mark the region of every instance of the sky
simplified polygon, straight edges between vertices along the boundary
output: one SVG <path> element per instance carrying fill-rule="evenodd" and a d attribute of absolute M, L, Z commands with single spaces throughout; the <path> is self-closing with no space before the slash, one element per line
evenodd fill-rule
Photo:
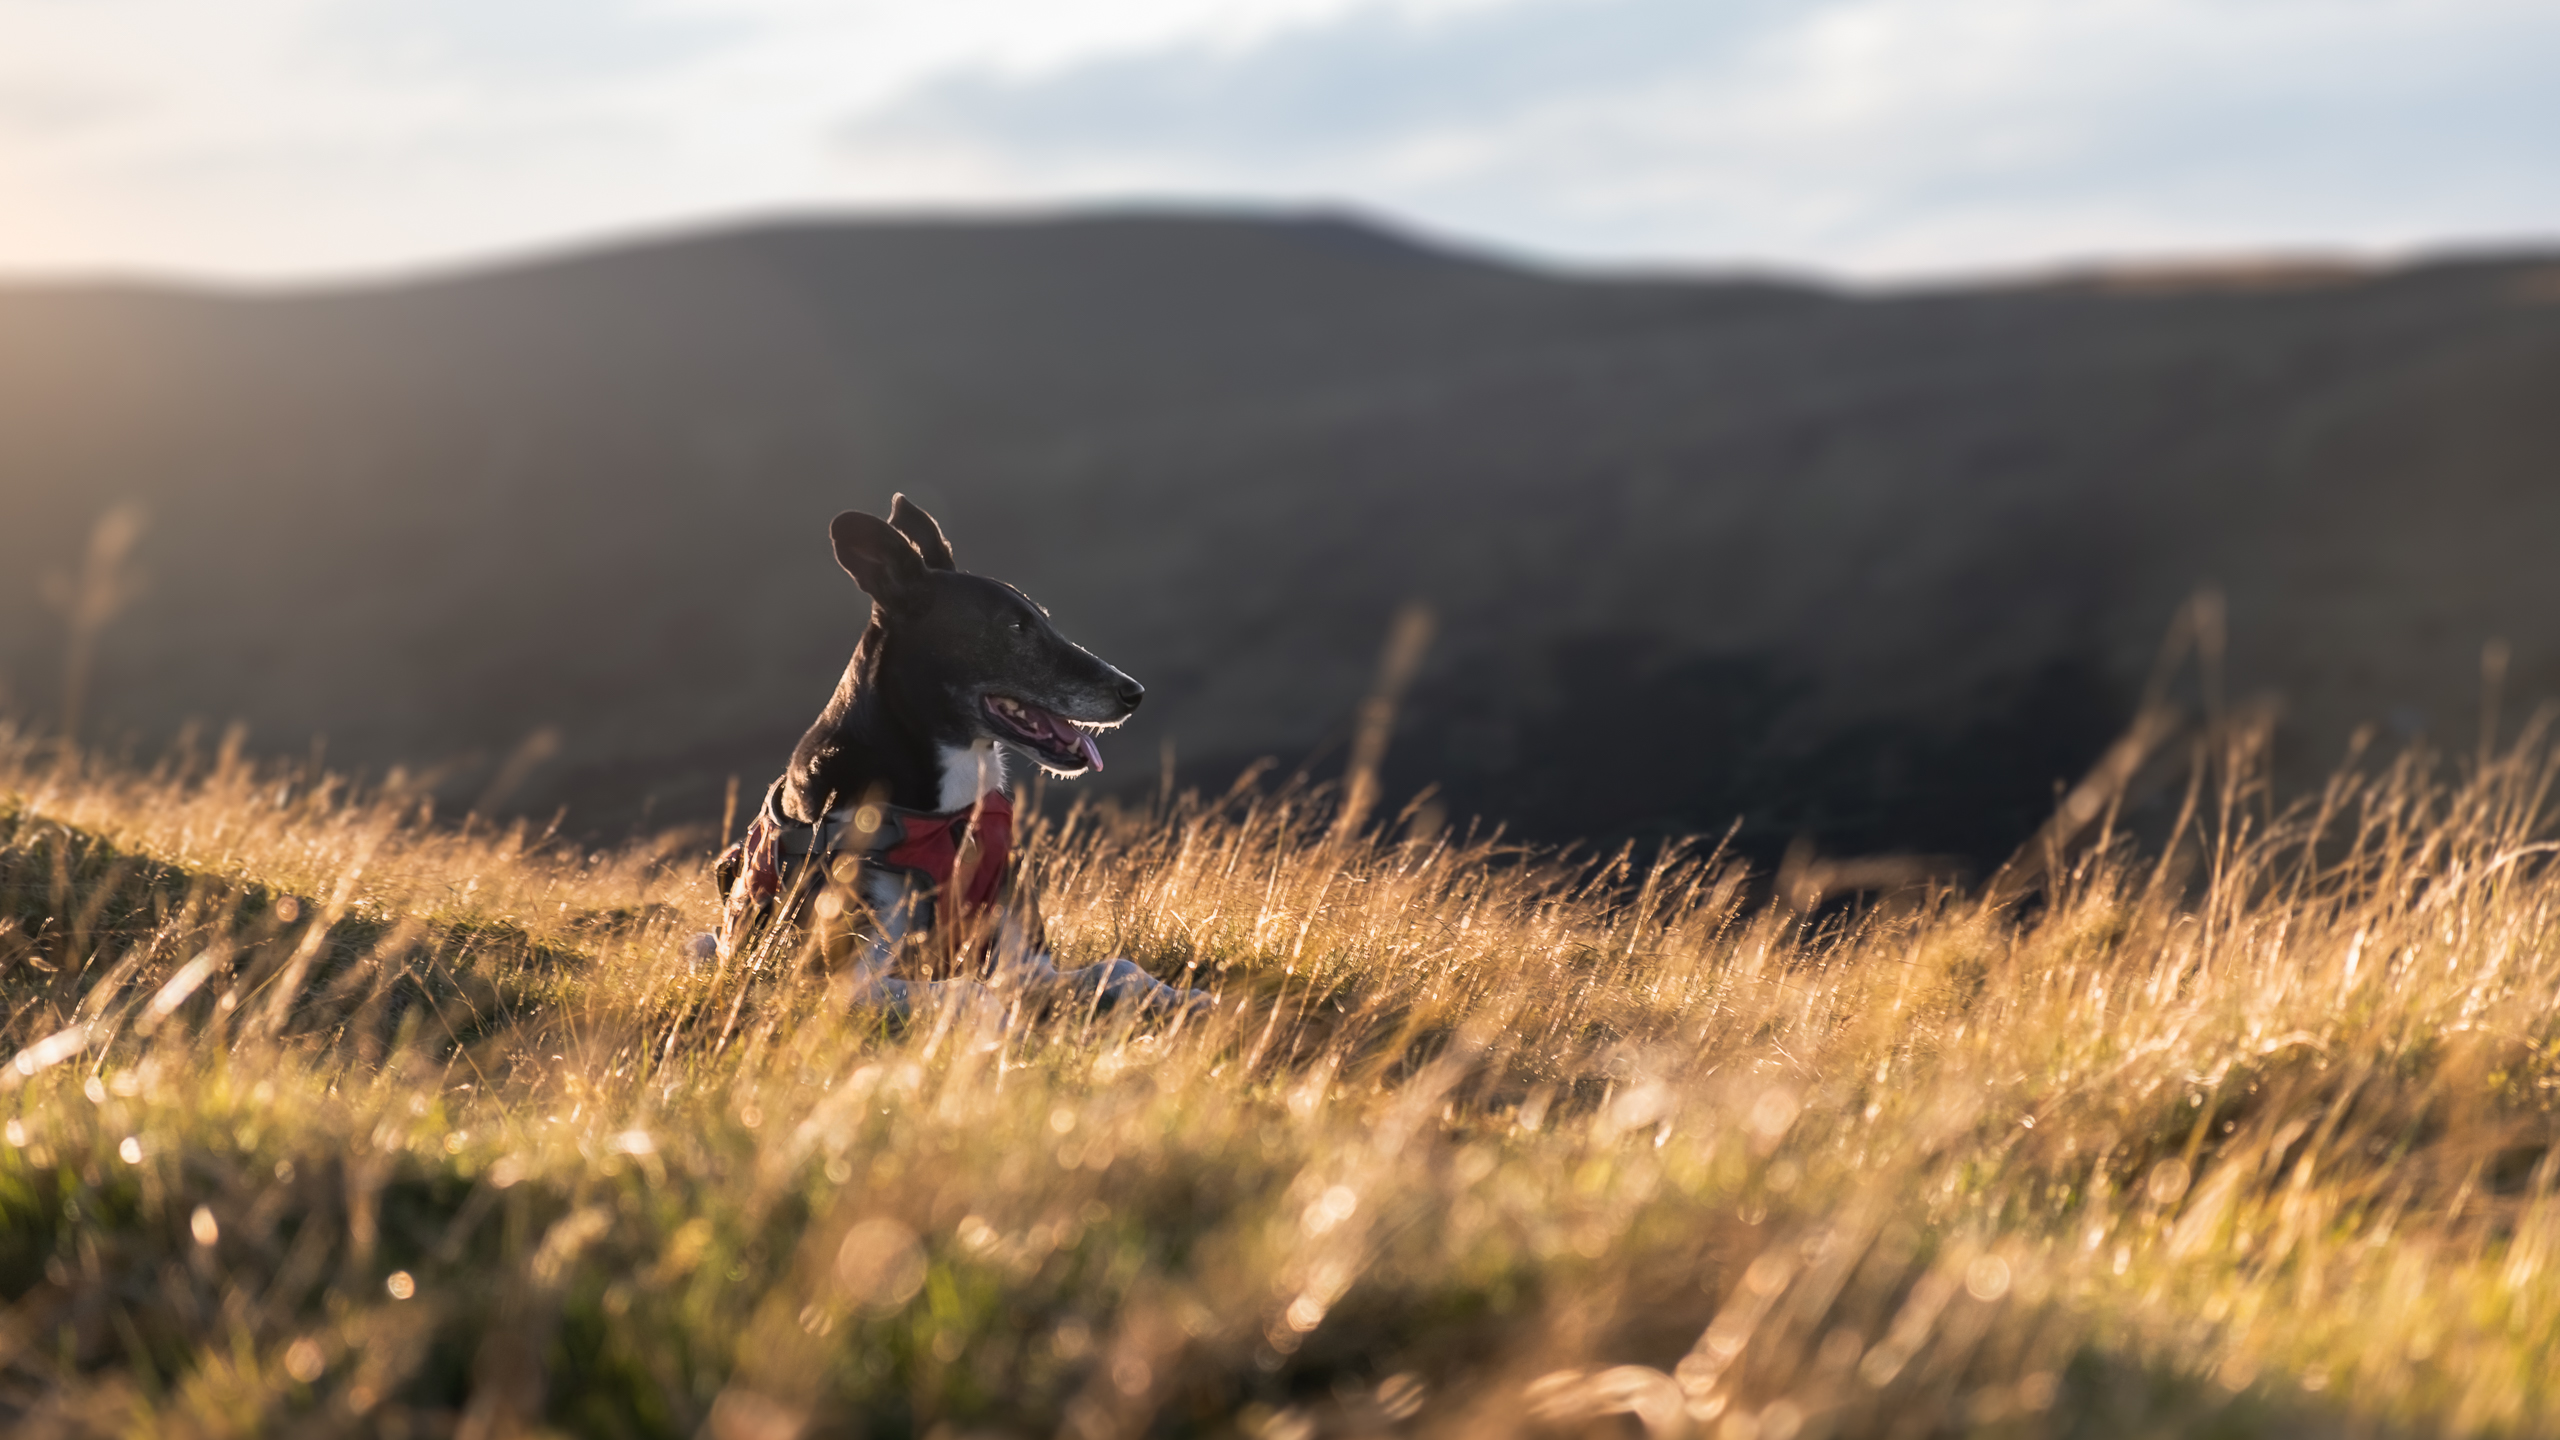
<path fill-rule="evenodd" d="M 1450 239 L 1553 264 L 1776 269 L 1881 281 L 2296 253 L 2380 257 L 2560 241 L 2560 0 L 997 0 L 0 0 L 0 276 L 139 274 L 260 282 L 393 274 L 780 213 L 1024 213 L 1087 206 L 1350 208 Z"/>

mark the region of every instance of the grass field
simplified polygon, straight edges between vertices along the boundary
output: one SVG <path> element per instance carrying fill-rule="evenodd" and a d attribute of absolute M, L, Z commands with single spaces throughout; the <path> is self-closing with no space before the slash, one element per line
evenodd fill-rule
<path fill-rule="evenodd" d="M 980 1013 L 927 1013 L 901 1034 L 837 1006 L 798 965 L 696 970 L 681 942 L 711 922 L 701 839 L 602 855 L 429 813 L 414 791 L 206 755 L 143 773 L 59 760 L 24 735 L 0 740 L 0 1298 L 0 1426 L 12 1434 L 803 1435 L 1688 1435 L 1785 1440 L 1835 1435 L 2526 1434 L 2560 1431 L 2559 871 L 2550 862 L 2552 750 L 2533 738 L 2489 758 L 2368 763 L 2296 807 L 2269 801 L 2247 733 L 2199 750 L 2176 836 L 2137 847 L 2100 812 L 2037 881 L 1819 903 L 1817 867 L 1772 887 L 1704 848 L 1655 858 L 1533 855 L 1407 818 L 1337 837 L 1325 795 L 1290 790 L 1053 819 L 1028 847 L 1068 961 L 1122 954 L 1221 995 L 1213 1018 L 1159 1034 L 1076 1014 L 1005 1026 Z"/>

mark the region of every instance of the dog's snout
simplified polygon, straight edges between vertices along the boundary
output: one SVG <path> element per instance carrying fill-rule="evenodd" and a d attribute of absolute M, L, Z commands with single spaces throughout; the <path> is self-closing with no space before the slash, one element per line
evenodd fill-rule
<path fill-rule="evenodd" d="M 1123 674 L 1116 679 L 1116 693 L 1123 705 L 1134 711 L 1143 699 L 1146 692 L 1145 687 L 1133 678 Z"/>

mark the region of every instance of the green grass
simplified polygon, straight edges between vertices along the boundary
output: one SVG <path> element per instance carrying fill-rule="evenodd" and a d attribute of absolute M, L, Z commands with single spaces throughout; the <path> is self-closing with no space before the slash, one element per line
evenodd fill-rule
<path fill-rule="evenodd" d="M 955 1010 L 892 1033 L 801 965 L 695 970 L 681 942 L 712 919 L 700 857 L 662 847 L 586 856 L 521 831 L 435 821 L 417 795 L 214 757 L 141 774 L 55 761 L 18 737 L 0 743 L 0 1301 L 0 1420 L 13 1434 L 968 1435 L 1687 1434 L 1765 1440 L 1841 1435 L 2547 1433 L 2560 1427 L 2560 1186 L 2560 878 L 2546 862 L 2551 754 L 2535 742 L 2459 773 L 2412 756 L 2279 810 L 2236 741 L 2164 850 L 2103 836 L 2033 894 L 1996 903 L 1944 890 L 1805 917 L 1712 853 L 1570 861 L 1402 827 L 1338 841 L 1321 794 L 1191 799 L 1148 814 L 1072 813 L 1026 845 L 1067 961 L 1123 954 L 1223 997 L 1215 1017 L 1162 1034 L 1079 1015 L 1009 1025 Z"/>

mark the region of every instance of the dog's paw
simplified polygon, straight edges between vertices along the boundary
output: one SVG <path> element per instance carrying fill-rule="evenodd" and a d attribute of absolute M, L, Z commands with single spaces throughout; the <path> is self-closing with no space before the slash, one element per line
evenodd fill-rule
<path fill-rule="evenodd" d="M 846 996 L 848 1007 L 878 1012 L 893 1028 L 903 1026 L 911 1017 L 918 999 L 917 990 L 930 992 L 933 987 L 926 985 L 911 986 L 908 982 L 892 977 L 876 976 L 852 985 Z"/>
<path fill-rule="evenodd" d="M 1098 1011 L 1121 1013 L 1151 1018 L 1175 1018 L 1188 1015 L 1204 1015 L 1216 1006 L 1215 998 L 1204 991 L 1179 988 L 1158 980 L 1134 962 L 1123 958 L 1065 973 L 1060 979 L 1067 993 Z"/>

